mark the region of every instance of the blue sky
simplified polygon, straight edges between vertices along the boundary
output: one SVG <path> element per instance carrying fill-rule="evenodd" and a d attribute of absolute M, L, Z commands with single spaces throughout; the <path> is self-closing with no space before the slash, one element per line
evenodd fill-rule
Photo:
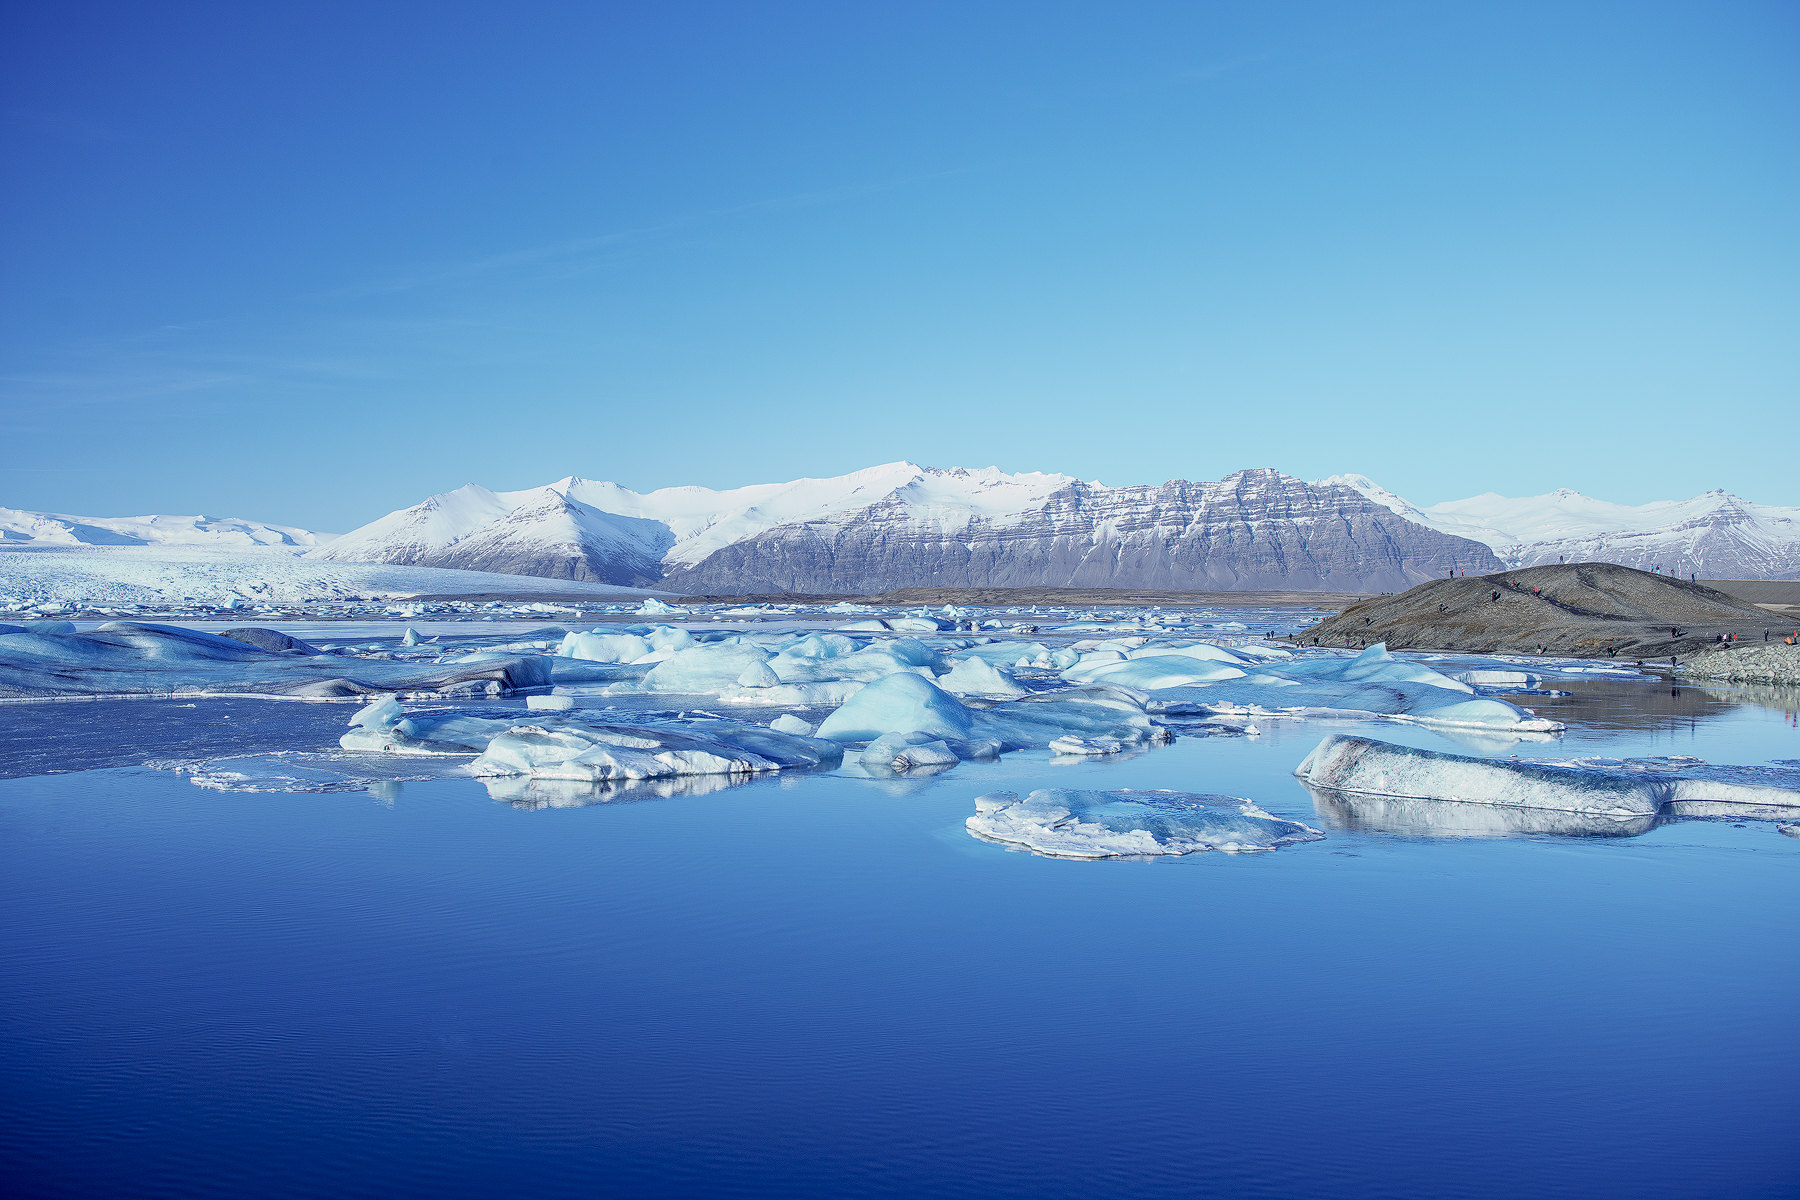
<path fill-rule="evenodd" d="M 206 511 L 340 530 L 469 479 L 508 489 L 576 473 L 644 488 L 834 474 L 888 460 L 1061 471 L 1114 483 L 1206 478 L 1261 464 L 1306 477 L 1359 470 L 1421 504 L 1492 490 L 1520 496 L 1563 486 L 1630 503 L 1725 487 L 1767 504 L 1800 502 L 1800 8 L 1790 4 L 442 4 L 22 4 L 0 8 L 0 505 L 95 514 Z"/>

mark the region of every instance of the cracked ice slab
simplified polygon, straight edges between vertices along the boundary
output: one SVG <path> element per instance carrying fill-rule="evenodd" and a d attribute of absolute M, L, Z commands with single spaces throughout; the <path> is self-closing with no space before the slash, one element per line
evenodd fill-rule
<path fill-rule="evenodd" d="M 1248 799 L 1167 791 L 1042 789 L 1020 800 L 1015 792 L 996 792 L 976 798 L 976 812 L 965 823 L 972 836 L 1051 858 L 1145 858 L 1215 851 L 1234 853 L 1269 851 L 1289 844 L 1322 839 L 1324 835 L 1306 824 L 1274 817 Z"/>

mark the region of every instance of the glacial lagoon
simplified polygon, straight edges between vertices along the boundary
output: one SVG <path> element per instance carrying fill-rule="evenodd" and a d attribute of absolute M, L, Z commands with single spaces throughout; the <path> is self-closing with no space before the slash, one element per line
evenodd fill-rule
<path fill-rule="evenodd" d="M 361 705 L 231 696 L 14 703 L 0 706 L 0 1019 L 0 1160 L 35 1193 L 170 1195 L 495 1195 L 1779 1196 L 1800 1176 L 1800 1052 L 1793 1037 L 1800 846 L 1777 819 L 1666 817 L 1588 825 L 1429 799 L 1311 791 L 1293 771 L 1332 733 L 1452 756 L 1661 777 L 1737 768 L 1731 780 L 1800 787 L 1800 694 L 1466 656 L 1396 655 L 1397 671 L 1526 673 L 1530 682 L 1478 689 L 1562 731 L 1502 730 L 1372 716 L 1159 714 L 1175 737 L 1076 754 L 1038 745 L 893 771 L 850 749 L 838 766 L 597 783 L 466 774 L 471 758 L 352 754 L 336 744 Z M 1319 835 L 1258 851 L 1071 860 L 975 835 L 977 798 L 1051 791 L 1229 796 Z M 589 684 L 557 687 L 626 721 L 706 711 L 765 725 L 775 710 Z M 402 704 L 421 713 L 472 708 L 554 723 L 519 697 Z M 1251 641 L 1271 615 L 1245 609 L 1182 638 Z M 293 627 L 301 635 L 396 639 L 394 628 Z M 1030 635 L 1055 647 L 1118 634 L 1102 628 Z"/>

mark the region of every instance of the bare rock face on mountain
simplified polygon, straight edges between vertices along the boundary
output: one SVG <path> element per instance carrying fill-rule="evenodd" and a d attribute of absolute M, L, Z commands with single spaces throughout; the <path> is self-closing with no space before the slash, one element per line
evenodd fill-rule
<path fill-rule="evenodd" d="M 1267 469 L 1242 471 L 1217 482 L 1108 488 L 1073 480 L 1028 512 L 973 516 L 961 524 L 921 515 L 898 496 L 820 521 L 780 526 L 718 551 L 691 567 L 670 569 L 662 586 L 686 592 L 776 591 L 870 593 L 905 587 L 1118 587 L 1186 589 L 1392 590 L 1461 568 L 1487 572 L 1501 565 L 1485 546 L 1413 524 L 1345 487 L 1318 487 Z"/>
<path fill-rule="evenodd" d="M 795 593 L 866 594 L 911 587 L 1050 587 L 1371 591 L 1403 588 L 1457 568 L 1483 572 L 1502 566 L 1485 545 L 1419 525 L 1346 485 L 1309 483 L 1266 469 L 1242 471 L 1217 482 L 1111 487 L 1056 475 L 932 469 L 896 462 L 842 477 L 746 487 L 727 492 L 678 487 L 640 495 L 612 484 L 571 478 L 524 492 L 496 493 L 471 485 L 386 516 L 311 553 L 321 558 L 463 568 L 645 586 L 699 594 Z"/>
<path fill-rule="evenodd" d="M 1510 498 L 1491 493 L 1419 508 L 1361 475 L 1339 475 L 1317 483 L 1346 485 L 1412 522 L 1485 543 L 1511 568 L 1567 562 L 1607 562 L 1674 576 L 1725 579 L 1800 579 L 1800 509 L 1754 504 L 1719 488 L 1686 500 L 1660 501 L 1632 506 L 1596 499 L 1566 488 L 1535 497 Z"/>

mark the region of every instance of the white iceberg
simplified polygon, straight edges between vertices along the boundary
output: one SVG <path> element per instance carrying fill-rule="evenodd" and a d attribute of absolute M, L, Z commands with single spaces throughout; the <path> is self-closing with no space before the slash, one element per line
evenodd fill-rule
<path fill-rule="evenodd" d="M 475 755 L 468 769 L 477 776 L 523 776 L 539 779 L 600 783 L 694 775 L 751 775 L 787 769 L 836 765 L 843 755 L 836 743 L 717 718 L 637 719 L 602 710 L 534 713 L 530 720 L 437 712 L 406 713 L 397 703 L 386 701 L 360 709 L 339 742 L 344 749 L 411 755 Z"/>
<path fill-rule="evenodd" d="M 1294 772 L 1311 787 L 1351 796 L 1371 796 L 1398 801 L 1431 801 L 1573 814 L 1634 825 L 1656 817 L 1725 815 L 1770 818 L 1800 812 L 1800 789 L 1780 783 L 1734 779 L 1719 773 L 1699 774 L 1539 762 L 1517 759 L 1484 759 L 1389 744 L 1370 739 L 1332 734 L 1323 739 Z"/>

